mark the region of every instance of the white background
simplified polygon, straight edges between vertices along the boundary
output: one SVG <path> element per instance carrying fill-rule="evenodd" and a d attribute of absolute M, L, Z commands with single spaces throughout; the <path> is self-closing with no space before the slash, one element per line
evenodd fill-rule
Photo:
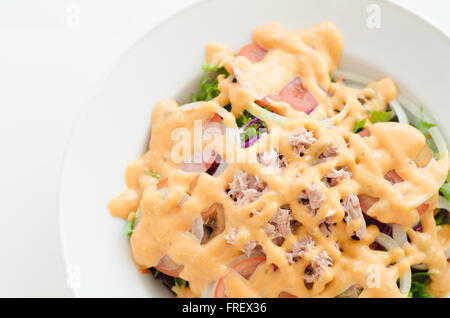
<path fill-rule="evenodd" d="M 0 297 L 66 297 L 72 295 L 66 286 L 66 277 L 59 240 L 58 205 L 58 187 L 65 147 L 74 124 L 81 110 L 107 73 L 126 50 L 154 26 L 169 16 L 198 0 L 168 0 L 162 1 L 138 0 L 0 0 L 0 146 L 0 207 L 1 211 L 0 246 Z M 450 35 L 450 0 L 392 0 L 419 14 Z"/>

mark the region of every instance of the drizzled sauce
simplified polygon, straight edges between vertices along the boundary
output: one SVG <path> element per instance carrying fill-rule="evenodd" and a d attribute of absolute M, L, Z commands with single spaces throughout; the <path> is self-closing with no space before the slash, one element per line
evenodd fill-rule
<path fill-rule="evenodd" d="M 421 169 L 413 161 L 426 145 L 424 136 L 412 126 L 393 122 L 371 124 L 368 119 L 365 127 L 371 136 L 363 137 L 352 132 L 356 123 L 367 116 L 367 110 L 385 111 L 398 92 L 395 83 L 387 77 L 360 90 L 330 81 L 329 74 L 337 68 L 343 45 L 342 33 L 333 23 L 325 22 L 314 27 L 297 32 L 289 32 L 277 24 L 262 25 L 253 31 L 253 41 L 268 51 L 262 61 L 253 63 L 222 44 L 212 43 L 207 46 L 207 63 L 224 66 L 231 76 L 219 76 L 220 95 L 197 109 L 183 110 L 171 99 L 162 100 L 154 108 L 151 126 L 151 139 L 148 152 L 128 165 L 125 176 L 127 190 L 110 201 L 108 207 L 112 215 L 123 218 L 140 208 L 142 216 L 130 239 L 133 260 L 141 268 L 154 267 L 164 254 L 184 267 L 179 276 L 189 282 L 189 289 L 179 289 L 179 296 L 199 297 L 208 285 L 217 281 L 228 272 L 230 263 L 242 255 L 242 247 L 251 240 L 257 240 L 264 248 L 266 259 L 248 280 L 237 274 L 228 275 L 225 283 L 228 297 L 276 297 L 283 292 L 302 297 L 334 297 L 356 283 L 364 288 L 361 297 L 403 297 L 395 283 L 413 264 L 425 263 L 433 276 L 428 290 L 435 296 L 445 297 L 450 289 L 450 268 L 444 253 L 450 241 L 449 225 L 435 226 L 433 210 L 437 205 L 439 183 L 448 173 L 448 157 L 433 159 Z M 272 147 L 282 154 L 289 164 L 281 174 L 268 174 L 259 163 L 231 163 L 219 177 L 184 172 L 169 157 L 175 142 L 171 137 L 171 131 L 181 127 L 194 131 L 194 119 L 206 123 L 214 114 L 214 108 L 232 104 L 232 113 L 237 117 L 253 100 L 279 92 L 294 76 L 300 76 L 304 85 L 320 103 L 310 115 L 293 110 L 288 104 L 280 102 L 272 104 L 278 113 L 293 120 L 287 127 L 278 130 L 273 123 L 267 122 L 269 133 L 279 134 L 279 143 L 272 145 L 270 138 L 262 138 L 255 146 L 258 150 Z M 382 222 L 400 224 L 408 233 L 410 240 L 401 248 L 387 252 L 373 250 L 369 247 L 380 233 L 375 225 L 370 225 L 361 240 L 354 240 L 350 229 L 361 224 L 346 224 L 339 200 L 350 193 L 364 194 L 379 199 L 366 213 Z M 233 177 L 241 171 L 258 176 L 268 184 L 268 190 L 254 203 L 237 206 L 225 192 Z M 225 216 L 225 230 L 206 244 L 201 245 L 190 232 L 193 220 L 215 203 L 223 204 Z M 287 237 L 279 248 L 265 235 L 263 228 L 279 207 L 290 204 L 293 216 L 302 224 L 295 233 Z M 326 198 L 316 216 L 312 217 L 297 200 L 298 194 L 312 184 L 320 184 Z M 325 270 L 311 288 L 304 283 L 303 275 L 313 256 L 325 250 L 333 260 L 333 265 Z M 295 154 L 288 140 L 289 134 L 300 125 L 311 131 L 317 140 L 303 158 Z M 312 251 L 292 265 L 288 264 L 285 253 L 293 244 L 306 235 L 311 235 L 317 243 Z M 347 166 L 352 172 L 352 178 L 329 189 L 320 181 L 332 168 Z M 330 210 L 334 210 L 336 224 L 331 235 L 326 238 L 317 227 Z M 327 145 L 334 145 L 339 150 L 336 157 L 320 165 L 310 165 Z M 168 179 L 168 193 L 164 198 L 157 189 L 158 180 L 145 173 L 145 168 Z M 393 185 L 382 176 L 392 169 L 405 181 Z M 370 284 L 368 268 L 378 268 L 378 284 Z M 226 242 L 225 237 L 234 228 L 240 229 L 233 245 Z M 319 121 L 325 118 L 333 118 L 333 126 L 327 129 Z M 425 202 L 429 207 L 420 218 L 417 208 Z M 410 228 L 420 220 L 424 231 L 417 232 Z M 337 116 L 345 106 L 347 113 L 344 118 Z M 180 202 L 187 193 L 191 197 L 180 206 Z M 227 122 L 230 127 L 235 117 L 229 117 Z M 226 152 L 219 154 L 226 160 Z"/>

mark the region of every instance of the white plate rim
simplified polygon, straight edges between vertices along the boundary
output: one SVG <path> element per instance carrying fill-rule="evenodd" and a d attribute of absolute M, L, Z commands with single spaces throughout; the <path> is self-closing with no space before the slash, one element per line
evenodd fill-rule
<path fill-rule="evenodd" d="M 119 57 L 109 68 L 104 74 L 103 78 L 97 83 L 90 96 L 81 107 L 80 114 L 74 124 L 65 147 L 62 166 L 58 183 L 58 192 L 57 201 L 58 211 L 57 215 L 58 219 L 59 235 L 60 246 L 64 265 L 66 272 L 69 270 L 69 258 L 65 240 L 64 221 L 62 197 L 63 195 L 62 188 L 65 172 L 67 168 L 67 155 L 73 141 L 73 136 L 83 121 L 81 119 L 87 112 L 89 106 L 102 86 L 123 58 L 128 55 L 130 51 L 137 47 L 151 33 L 155 32 L 161 27 L 176 19 L 181 15 L 189 11 L 193 10 L 209 2 L 225 1 L 223 0 L 199 0 L 181 9 L 159 22 L 145 33 L 127 49 Z M 389 5 L 410 15 L 419 23 L 437 33 L 446 41 L 450 41 L 450 35 L 443 30 L 430 20 L 414 10 L 402 4 L 397 3 L 390 0 L 373 0 Z M 77 289 L 68 287 L 74 297 L 81 297 Z"/>

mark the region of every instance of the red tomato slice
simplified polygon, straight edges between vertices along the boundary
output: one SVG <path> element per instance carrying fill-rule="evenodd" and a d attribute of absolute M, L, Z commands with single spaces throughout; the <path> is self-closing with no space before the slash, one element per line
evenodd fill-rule
<path fill-rule="evenodd" d="M 399 183 L 404 181 L 401 176 L 400 177 L 394 169 L 391 170 L 389 170 L 384 176 L 384 178 L 393 184 Z"/>
<path fill-rule="evenodd" d="M 216 113 L 215 113 L 211 119 L 207 122 L 203 128 L 204 138 L 207 136 L 222 134 L 222 120 L 220 116 Z"/>
<path fill-rule="evenodd" d="M 428 145 L 425 145 L 424 147 L 414 159 L 414 161 L 419 168 L 422 168 L 428 165 L 429 162 L 433 159 L 433 155 Z"/>
<path fill-rule="evenodd" d="M 369 129 L 365 129 L 361 131 L 357 134 L 360 135 L 362 137 L 370 137 L 371 133 L 370 133 Z"/>
<path fill-rule="evenodd" d="M 376 198 L 363 194 L 358 195 L 358 196 L 360 203 L 361 210 L 365 213 L 370 209 L 370 207 L 378 201 L 378 198 Z"/>
<path fill-rule="evenodd" d="M 288 83 L 282 90 L 279 95 L 280 95 L 282 101 L 289 103 L 292 107 L 298 111 L 302 111 L 308 114 L 318 105 L 318 103 L 314 96 L 303 86 L 303 83 L 300 77 L 296 77 Z"/>
<path fill-rule="evenodd" d="M 249 279 L 256 269 L 260 264 L 266 261 L 266 258 L 262 257 L 251 257 L 253 258 L 248 258 L 241 261 L 230 267 L 237 272 L 246 279 Z M 214 293 L 214 298 L 228 298 L 226 294 L 226 289 L 224 279 L 228 274 L 226 274 L 220 278 L 216 286 Z"/>
<path fill-rule="evenodd" d="M 156 186 L 157 186 L 158 191 L 159 190 L 163 188 L 166 188 L 168 185 L 168 177 L 165 177 L 159 181 Z"/>
<path fill-rule="evenodd" d="M 251 43 L 241 48 L 237 55 L 240 56 L 244 56 L 248 58 L 252 63 L 255 63 L 260 61 L 263 60 L 267 52 L 268 51 L 255 43 Z"/>
<path fill-rule="evenodd" d="M 179 168 L 185 172 L 195 173 L 199 173 L 206 172 L 212 165 L 215 161 L 217 154 L 213 151 L 211 151 L 207 153 L 200 153 L 194 154 L 194 156 L 188 162 L 182 163 Z"/>
<path fill-rule="evenodd" d="M 423 215 L 428 209 L 431 206 L 428 204 L 424 203 L 418 207 L 417 210 L 419 214 L 419 215 Z"/>
<path fill-rule="evenodd" d="M 277 109 L 271 105 L 270 104 L 268 98 L 269 98 L 274 101 L 280 101 L 280 96 L 276 95 L 269 95 L 260 100 L 256 100 L 255 103 L 262 107 L 266 108 L 266 106 L 270 108 L 269 109 L 275 113 L 277 112 Z"/>
<path fill-rule="evenodd" d="M 284 291 L 282 291 L 278 296 L 278 298 L 298 298 L 298 297 L 294 295 Z"/>
<path fill-rule="evenodd" d="M 278 95 L 270 95 L 265 97 L 261 100 L 256 102 L 262 106 L 269 105 L 269 109 L 273 110 L 269 103 L 268 98 L 274 101 L 284 102 L 287 103 L 297 111 L 302 111 L 308 114 L 312 112 L 318 104 L 317 100 L 315 98 L 311 93 L 311 92 L 304 87 L 301 78 L 297 76 L 286 85 L 281 91 Z"/>

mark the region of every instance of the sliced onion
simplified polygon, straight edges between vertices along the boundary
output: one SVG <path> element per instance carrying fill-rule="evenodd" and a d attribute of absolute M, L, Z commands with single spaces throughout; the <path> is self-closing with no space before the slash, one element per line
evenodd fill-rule
<path fill-rule="evenodd" d="M 200 297 L 201 298 L 214 298 L 214 293 L 217 283 L 218 282 L 212 282 L 208 284 L 207 285 L 204 289 Z"/>
<path fill-rule="evenodd" d="M 444 160 L 448 160 L 448 151 L 447 147 L 446 142 L 442 135 L 437 127 L 434 127 L 430 128 L 428 132 L 429 132 L 437 148 L 440 157 L 438 161 Z M 416 208 L 435 195 L 435 193 L 430 193 L 425 195 L 416 201 L 408 204 L 408 208 Z M 440 187 L 443 185 L 447 178 L 447 174 L 439 181 L 438 186 Z"/>
<path fill-rule="evenodd" d="M 376 242 L 381 245 L 387 250 L 389 251 L 390 250 L 395 249 L 400 247 L 398 243 L 392 238 L 389 236 L 383 233 L 379 233 L 379 236 L 376 238 Z M 402 294 L 407 296 L 411 287 L 411 271 L 409 268 L 408 271 L 401 277 L 400 278 L 400 285 L 399 289 Z"/>
<path fill-rule="evenodd" d="M 191 232 L 194 237 L 200 242 L 201 242 L 204 235 L 203 220 L 202 216 L 200 215 L 198 215 L 192 222 Z"/>
<path fill-rule="evenodd" d="M 412 276 L 410 268 L 400 279 L 399 284 L 399 290 L 403 295 L 407 296 L 409 293 L 411 286 L 411 284 Z"/>
<path fill-rule="evenodd" d="M 448 151 L 445 139 L 444 138 L 437 127 L 433 127 L 428 130 L 437 148 L 441 158 L 448 156 Z M 413 103 L 408 99 L 400 95 L 397 99 L 414 117 L 418 118 L 422 118 L 427 121 L 432 121 L 430 118 L 423 114 L 421 109 L 417 105 Z"/>
<path fill-rule="evenodd" d="M 262 257 L 253 257 L 251 258 L 247 258 L 233 265 L 231 269 L 242 275 L 245 279 L 249 279 L 256 269 L 261 263 L 265 262 L 266 258 Z M 214 293 L 214 298 L 227 298 L 226 291 L 225 283 L 224 282 L 224 278 L 231 272 L 229 272 L 220 278 L 216 286 Z"/>
<path fill-rule="evenodd" d="M 389 251 L 390 250 L 395 249 L 400 247 L 398 243 L 391 237 L 383 233 L 379 233 L 379 235 L 376 239 L 375 241 L 384 247 L 385 249 Z"/>
<path fill-rule="evenodd" d="M 432 138 L 437 148 L 440 158 L 439 160 L 443 159 L 444 157 L 448 157 L 448 151 L 445 139 L 444 138 L 437 127 L 433 127 L 428 130 L 428 131 Z M 447 177 L 446 175 L 445 178 Z"/>
<path fill-rule="evenodd" d="M 334 78 L 338 78 L 342 77 L 345 80 L 357 83 L 357 84 L 366 85 L 370 83 L 372 81 L 371 80 L 361 75 L 350 72 L 339 70 L 337 70 L 333 72 L 332 75 Z"/>
<path fill-rule="evenodd" d="M 235 121 L 233 121 L 232 126 L 229 128 L 232 128 L 231 131 L 227 132 L 227 136 L 232 138 L 230 139 L 235 140 L 239 141 L 239 134 L 238 127 Z M 179 106 L 180 109 L 185 110 L 197 109 L 207 102 L 201 101 L 202 102 L 197 102 L 186 104 Z M 229 117 L 231 113 L 226 110 L 225 108 L 221 107 L 217 104 L 218 106 L 214 111 L 218 114 L 223 118 Z"/>
<path fill-rule="evenodd" d="M 405 231 L 401 225 L 397 224 L 393 224 L 392 227 L 392 233 L 393 239 L 397 242 L 400 247 L 407 243 L 407 235 Z"/>
<path fill-rule="evenodd" d="M 320 122 L 321 126 L 326 129 L 330 129 L 330 128 L 334 127 L 334 120 L 335 118 L 339 118 L 344 119 L 347 115 L 350 109 L 349 104 L 346 104 L 342 110 L 337 114 L 332 117 L 321 119 Z"/>
<path fill-rule="evenodd" d="M 402 123 L 409 124 L 409 121 L 407 116 L 400 104 L 399 104 L 397 100 L 393 100 L 395 101 L 391 101 L 390 104 L 397 116 L 399 122 Z"/>
<path fill-rule="evenodd" d="M 408 99 L 401 95 L 400 94 L 397 98 L 397 99 L 402 106 L 416 118 L 420 118 L 424 116 L 423 115 L 421 109 L 417 105 L 413 103 Z M 425 117 L 424 119 L 428 121 L 430 120 L 429 118 Z"/>
<path fill-rule="evenodd" d="M 246 109 L 253 115 L 257 117 L 266 122 L 270 122 L 275 124 L 283 128 L 287 126 L 288 124 L 292 122 L 292 120 L 290 119 L 275 113 L 269 111 L 261 107 L 252 101 L 247 107 Z"/>
<path fill-rule="evenodd" d="M 427 201 L 434 196 L 434 193 L 431 193 L 427 194 L 415 201 L 411 202 L 407 204 L 407 208 L 411 209 L 420 207 L 423 203 Z"/>
<path fill-rule="evenodd" d="M 157 270 L 169 276 L 176 277 L 179 275 L 183 268 L 183 265 L 180 265 L 176 263 L 166 254 L 160 258 L 160 259 L 155 267 Z"/>
<path fill-rule="evenodd" d="M 438 208 L 446 210 L 450 212 L 450 204 L 449 204 L 447 199 L 445 197 L 441 196 L 439 196 L 438 199 Z"/>

